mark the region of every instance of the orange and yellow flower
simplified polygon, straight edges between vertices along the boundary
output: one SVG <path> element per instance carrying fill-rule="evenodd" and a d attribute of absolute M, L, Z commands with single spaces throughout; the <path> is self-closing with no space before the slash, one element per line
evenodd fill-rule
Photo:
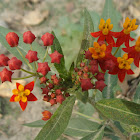
<path fill-rule="evenodd" d="M 109 71 L 109 74 L 113 74 L 114 75 L 118 74 L 118 77 L 121 83 L 122 81 L 123 83 L 126 73 L 129 75 L 134 74 L 134 73 L 131 69 L 131 63 L 132 63 L 134 59 L 132 58 L 128 58 L 128 54 L 126 53 L 122 56 L 124 57 L 120 57 L 116 58 L 116 65 L 112 71 Z"/>
<path fill-rule="evenodd" d="M 134 58 L 134 64 L 138 67 L 139 67 L 140 57 L 140 36 L 137 40 L 135 45 L 131 47 L 125 48 L 123 48 L 123 52 L 124 51 L 128 53 L 128 57 L 130 58 Z"/>
<path fill-rule="evenodd" d="M 115 33 L 111 31 L 113 27 L 113 23 L 112 25 L 111 22 L 110 18 L 106 20 L 106 23 L 104 19 L 102 19 L 100 20 L 99 29 L 101 31 L 91 33 L 92 36 L 96 38 L 99 37 L 97 42 L 99 43 L 105 41 L 110 45 L 113 47 L 115 47 L 115 43 L 113 38 L 115 34 Z"/>
<path fill-rule="evenodd" d="M 124 28 L 121 32 L 116 32 L 115 34 L 117 35 L 115 37 L 117 38 L 116 45 L 116 47 L 118 47 L 122 45 L 124 43 L 126 47 L 129 47 L 129 40 L 133 41 L 134 40 L 131 36 L 130 38 L 130 32 L 136 30 L 138 27 L 138 25 L 136 25 L 136 19 L 131 20 L 127 17 L 123 25 L 123 29 Z"/>
<path fill-rule="evenodd" d="M 18 83 L 16 83 L 16 85 L 17 89 L 14 89 L 12 90 L 13 94 L 11 98 L 10 97 L 10 102 L 19 102 L 20 105 L 22 110 L 24 111 L 27 105 L 27 102 L 30 101 L 35 101 L 38 99 L 30 92 L 33 90 L 34 86 L 34 81 L 31 82 L 24 86 Z"/>

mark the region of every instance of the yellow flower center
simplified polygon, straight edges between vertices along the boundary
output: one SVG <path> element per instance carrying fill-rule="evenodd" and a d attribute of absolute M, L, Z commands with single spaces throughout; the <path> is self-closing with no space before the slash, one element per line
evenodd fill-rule
<path fill-rule="evenodd" d="M 124 33 L 127 34 L 128 34 L 132 31 L 137 29 L 138 27 L 139 26 L 134 24 L 136 24 L 136 19 L 131 20 L 127 17 L 125 20 L 124 25 L 123 23 Z"/>
<path fill-rule="evenodd" d="M 106 45 L 104 44 L 100 46 L 97 42 L 96 43 L 95 41 L 93 46 L 95 47 L 90 47 L 89 50 L 92 54 L 92 57 L 95 59 L 97 59 L 105 57 L 105 55 Z"/>
<path fill-rule="evenodd" d="M 104 35 L 107 35 L 108 34 L 111 29 L 112 31 L 113 25 L 114 24 L 110 24 L 111 22 L 110 18 L 106 20 L 106 23 L 104 19 L 101 19 L 100 22 L 99 26 L 99 30 L 101 30 Z"/>
<path fill-rule="evenodd" d="M 137 52 L 140 52 L 140 35 L 136 42 L 135 49 Z"/>
<path fill-rule="evenodd" d="M 124 69 L 128 70 L 131 69 L 131 68 L 130 64 L 132 63 L 134 59 L 133 58 L 129 58 L 128 60 L 128 54 L 125 53 L 123 56 L 124 57 L 118 57 L 117 60 L 118 64 L 119 62 L 119 67 L 120 69 Z"/>
<path fill-rule="evenodd" d="M 19 89 L 16 89 L 12 90 L 13 94 L 16 95 L 14 99 L 16 101 L 20 101 L 21 99 L 22 102 L 26 102 L 27 101 L 27 97 L 30 93 L 30 90 L 29 89 L 25 89 L 24 91 L 24 86 L 23 85 L 19 85 L 18 88 Z"/>

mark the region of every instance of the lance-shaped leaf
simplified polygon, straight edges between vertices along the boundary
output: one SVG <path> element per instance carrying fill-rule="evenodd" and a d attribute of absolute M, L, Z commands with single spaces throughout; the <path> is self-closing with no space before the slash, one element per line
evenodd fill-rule
<path fill-rule="evenodd" d="M 103 126 L 100 128 L 101 129 L 93 133 L 90 133 L 90 134 L 86 136 L 79 140 L 102 140 L 104 134 L 104 130 L 105 126 Z"/>
<path fill-rule="evenodd" d="M 25 126 L 32 127 L 43 127 L 46 123 L 47 122 L 42 120 L 39 120 L 29 123 L 22 124 Z"/>
<path fill-rule="evenodd" d="M 102 100 L 96 103 L 95 105 L 98 110 L 102 112 L 102 114 L 108 118 L 118 121 L 122 122 L 122 123 L 131 125 L 135 125 L 139 127 L 140 127 L 140 104 L 137 104 L 133 102 L 128 101 L 121 99 L 106 99 Z"/>
<path fill-rule="evenodd" d="M 73 95 L 72 97 L 68 97 L 57 110 L 43 128 L 39 133 L 37 137 L 36 136 L 35 140 L 55 140 L 60 137 L 61 134 L 63 133 L 67 126 L 70 118 L 71 116 L 72 111 L 74 103 L 75 103 L 75 98 Z"/>
<path fill-rule="evenodd" d="M 61 77 L 65 79 L 67 76 L 67 71 L 65 67 L 65 62 L 64 57 L 62 57 L 60 63 L 61 64 L 54 63 L 54 65 L 58 72 L 60 76 Z M 53 46 L 51 47 L 52 53 L 55 51 L 57 51 L 64 56 L 61 46 L 57 38 L 56 37 L 54 32 L 51 33 L 54 35 L 55 39 L 53 41 Z"/>
<path fill-rule="evenodd" d="M 113 87 L 117 85 L 118 78 L 117 75 L 113 75 L 106 73 L 105 76 L 105 84 L 107 85 L 103 90 L 102 94 L 104 98 L 109 98 L 107 99 L 112 98 L 114 97 L 113 88 Z"/>
<path fill-rule="evenodd" d="M 83 37 L 80 50 L 79 49 L 79 53 L 77 59 L 76 65 L 80 62 L 81 62 L 84 56 L 83 54 L 82 54 L 84 50 L 85 50 L 91 46 L 92 46 L 94 38 L 89 34 L 92 32 L 94 32 L 94 25 L 91 17 L 88 11 L 85 9 L 84 14 L 84 28 Z"/>

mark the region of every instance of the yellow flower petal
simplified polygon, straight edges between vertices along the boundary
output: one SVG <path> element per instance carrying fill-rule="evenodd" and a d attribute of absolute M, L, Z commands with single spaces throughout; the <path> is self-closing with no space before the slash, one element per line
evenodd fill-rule
<path fill-rule="evenodd" d="M 128 65 L 125 66 L 125 69 L 128 70 L 132 67 L 128 64 Z"/>
<path fill-rule="evenodd" d="M 105 35 L 107 35 L 109 32 L 108 28 L 104 28 L 106 29 L 103 29 L 102 33 Z"/>
<path fill-rule="evenodd" d="M 24 91 L 24 86 L 23 85 L 19 85 L 18 87 L 19 91 Z"/>
<path fill-rule="evenodd" d="M 14 98 L 15 102 L 22 100 L 21 99 L 21 97 L 19 96 L 17 96 Z"/>
<path fill-rule="evenodd" d="M 26 97 L 27 96 L 30 94 L 30 90 L 29 89 L 25 89 L 24 94 L 25 92 Z"/>
<path fill-rule="evenodd" d="M 27 97 L 26 96 L 22 96 L 21 100 L 22 102 L 26 102 L 27 101 Z"/>
<path fill-rule="evenodd" d="M 90 47 L 89 50 L 92 54 L 93 53 L 95 52 L 95 49 L 92 47 Z"/>
<path fill-rule="evenodd" d="M 18 95 L 18 89 L 13 89 L 12 91 L 14 95 Z"/>
<path fill-rule="evenodd" d="M 128 55 L 129 54 L 125 53 L 122 58 L 126 60 L 128 59 Z"/>
<path fill-rule="evenodd" d="M 113 24 L 110 24 L 109 26 L 109 30 L 112 30 L 113 26 Z"/>
<path fill-rule="evenodd" d="M 104 44 L 100 47 L 102 51 L 105 51 L 106 49 L 106 45 Z"/>
<path fill-rule="evenodd" d="M 96 54 L 92 54 L 92 56 L 94 59 L 98 59 L 100 57 Z"/>
<path fill-rule="evenodd" d="M 119 64 L 119 68 L 122 69 L 124 68 L 124 65 L 123 64 Z"/>
<path fill-rule="evenodd" d="M 101 58 L 105 57 L 105 53 L 103 52 L 101 52 L 99 56 L 101 57 L 99 58 Z"/>
<path fill-rule="evenodd" d="M 118 57 L 117 60 L 118 63 L 121 63 L 122 62 L 122 58 L 120 57 Z"/>
<path fill-rule="evenodd" d="M 135 60 L 133 58 L 129 58 L 127 61 L 129 65 Z"/>
<path fill-rule="evenodd" d="M 106 24 L 110 25 L 111 21 L 110 17 L 109 19 L 106 20 Z"/>

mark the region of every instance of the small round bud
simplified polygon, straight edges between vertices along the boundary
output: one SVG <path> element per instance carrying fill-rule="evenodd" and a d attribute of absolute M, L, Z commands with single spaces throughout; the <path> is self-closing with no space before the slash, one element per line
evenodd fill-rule
<path fill-rule="evenodd" d="M 34 34 L 30 31 L 26 31 L 28 32 L 24 32 L 23 37 L 23 42 L 27 44 L 32 44 L 32 43 L 35 39 L 36 38 Z"/>

